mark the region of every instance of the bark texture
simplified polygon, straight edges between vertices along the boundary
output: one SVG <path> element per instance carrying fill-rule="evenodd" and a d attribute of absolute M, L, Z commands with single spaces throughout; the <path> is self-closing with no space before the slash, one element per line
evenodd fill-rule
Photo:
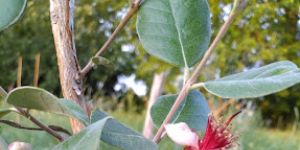
<path fill-rule="evenodd" d="M 80 77 L 80 69 L 77 58 L 75 44 L 74 40 L 73 21 L 73 13 L 75 5 L 73 0 L 50 0 L 50 12 L 52 29 L 55 45 L 58 64 L 59 70 L 60 82 L 64 98 L 75 101 L 77 103 L 85 110 L 88 115 L 90 114 L 90 109 L 84 98 L 82 94 L 82 80 Z M 70 120 L 73 132 L 74 133 L 79 132 L 84 126 L 78 121 L 74 119 Z"/>

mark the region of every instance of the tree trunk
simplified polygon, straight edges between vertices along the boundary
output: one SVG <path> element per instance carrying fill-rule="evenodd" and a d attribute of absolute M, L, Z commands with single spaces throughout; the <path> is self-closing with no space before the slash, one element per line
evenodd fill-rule
<path fill-rule="evenodd" d="M 58 64 L 59 69 L 60 83 L 64 98 L 74 101 L 80 105 L 86 112 L 88 114 L 90 114 L 90 109 L 84 98 L 82 94 L 82 80 L 80 77 L 80 69 L 77 58 L 75 44 L 74 40 L 73 21 L 73 13 L 75 5 L 73 0 L 50 0 L 50 12 L 52 29 L 55 45 Z M 84 126 L 78 120 L 72 119 L 70 120 L 73 132 L 74 133 L 79 132 Z"/>

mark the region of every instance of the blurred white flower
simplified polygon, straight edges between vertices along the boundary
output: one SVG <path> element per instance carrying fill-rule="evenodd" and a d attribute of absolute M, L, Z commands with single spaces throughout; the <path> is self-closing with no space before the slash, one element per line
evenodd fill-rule
<path fill-rule="evenodd" d="M 32 148 L 31 144 L 23 142 L 16 141 L 14 142 L 10 144 L 9 143 L 8 149 L 11 150 L 32 150 Z"/>

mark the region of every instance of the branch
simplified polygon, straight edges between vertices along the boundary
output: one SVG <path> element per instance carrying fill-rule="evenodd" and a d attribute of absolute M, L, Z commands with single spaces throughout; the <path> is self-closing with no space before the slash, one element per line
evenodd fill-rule
<path fill-rule="evenodd" d="M 244 6 L 245 6 L 245 1 L 248 1 L 246 0 L 235 0 L 234 5 L 234 7 L 231 12 L 228 19 L 226 21 L 223 25 L 212 43 L 208 49 L 200 62 L 196 68 L 193 72 L 191 77 L 187 81 L 181 90 L 176 100 L 168 114 L 160 127 L 157 132 L 153 140 L 154 142 L 158 143 L 162 137 L 162 135 L 164 131 L 164 126 L 169 123 L 172 118 L 182 102 L 187 95 L 190 88 L 195 82 L 199 76 L 201 72 L 202 69 L 206 63 L 213 51 L 221 40 L 227 31 L 231 24 L 238 14 L 238 13 L 242 11 Z"/>
<path fill-rule="evenodd" d="M 53 130 L 60 132 L 62 132 L 70 136 L 72 135 L 68 130 L 62 127 L 54 125 L 49 125 L 47 126 Z"/>
<path fill-rule="evenodd" d="M 20 129 L 28 130 L 39 131 L 45 131 L 41 128 L 27 127 L 26 127 L 19 124 L 15 122 L 7 120 L 0 120 L 0 123 L 2 123 L 10 126 L 13 127 Z M 56 126 L 52 125 L 49 125 L 48 127 L 56 131 L 66 133 L 66 134 L 71 136 L 71 133 L 67 130 L 61 127 Z"/>
<path fill-rule="evenodd" d="M 73 25 L 74 18 L 75 0 L 50 0 L 50 13 L 52 32 L 56 51 L 60 82 L 63 96 L 65 98 L 73 101 L 80 105 L 83 110 L 85 110 L 86 114 L 89 116 L 91 112 L 91 107 L 85 100 L 82 90 L 82 86 L 83 82 L 80 76 L 80 70 L 79 63 L 77 57 L 75 45 L 75 39 Z M 70 118 L 70 121 L 73 133 L 77 133 L 85 127 L 81 122 L 74 118 Z"/>
<path fill-rule="evenodd" d="M 129 10 L 125 16 L 121 21 L 112 34 L 104 44 L 93 57 L 97 57 L 101 55 L 102 53 L 106 51 L 112 42 L 113 42 L 117 35 L 125 26 L 133 16 L 138 10 L 142 3 L 142 0 L 134 0 L 131 5 L 130 9 Z M 94 64 L 93 63 L 91 59 L 90 59 L 87 65 L 81 70 L 80 74 L 82 78 L 92 69 Z"/>
<path fill-rule="evenodd" d="M 2 123 L 10 126 L 13 127 L 21 129 L 30 130 L 41 131 L 42 129 L 41 128 L 27 127 L 22 126 L 19 124 L 15 122 L 7 120 L 0 120 L 0 123 Z"/>
<path fill-rule="evenodd" d="M 17 108 L 16 106 L 17 111 L 18 109 L 19 114 L 27 118 L 33 123 L 39 127 L 43 130 L 47 132 L 51 135 L 57 139 L 61 142 L 64 141 L 63 137 L 60 135 L 55 131 L 51 128 L 45 125 L 41 122 L 39 121 L 34 117 L 30 114 L 29 113 L 29 112 L 24 110 L 20 108 Z"/>

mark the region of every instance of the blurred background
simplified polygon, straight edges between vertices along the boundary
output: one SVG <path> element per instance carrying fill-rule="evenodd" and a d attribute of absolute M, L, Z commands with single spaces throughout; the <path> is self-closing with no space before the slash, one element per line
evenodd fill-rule
<path fill-rule="evenodd" d="M 281 60 L 290 60 L 300 66 L 300 0 L 252 0 L 248 5 L 243 14 L 235 21 L 209 61 L 198 81 L 211 80 L 234 73 L 240 72 Z M 113 65 L 109 66 L 99 66 L 89 73 L 84 87 L 88 99 L 98 106 L 138 131 L 142 131 L 149 95 L 154 74 L 162 73 L 166 76 L 162 92 L 164 94 L 177 93 L 181 86 L 183 70 L 165 63 L 147 54 L 139 43 L 135 27 L 135 17 L 125 28 L 103 56 L 109 59 Z M 212 110 L 217 116 L 224 117 L 239 109 L 244 108 L 245 110 L 236 120 L 233 126 L 240 138 L 239 143 L 239 149 L 291 149 L 300 150 L 299 122 L 300 96 L 300 84 L 279 93 L 259 98 L 234 100 L 222 99 L 206 93 L 205 90 L 200 89 L 206 96 Z M 8 91 L 17 86 L 18 62 L 22 57 L 22 85 L 34 85 L 34 67 L 38 56 L 40 55 L 38 86 L 55 94 L 61 96 L 55 52 L 49 18 L 48 1 L 30 0 L 25 13 L 21 20 L 11 28 L 0 32 L 0 85 Z M 75 21 L 76 45 L 78 56 L 81 66 L 85 65 L 111 34 L 128 9 L 130 1 L 124 0 L 76 0 L 76 12 Z M 17 139 L 37 144 L 36 148 L 41 150 L 42 141 L 51 138 L 42 133 L 34 133 L 11 128 L 0 124 L 0 134 L 10 142 Z M 213 32 L 213 37 L 229 15 L 232 5 L 230 0 L 209 0 Z M 57 120 L 44 114 L 45 121 L 69 124 L 67 119 Z M 166 139 L 162 144 L 162 149 L 169 149 L 170 142 Z M 18 121 L 27 121 L 17 117 Z M 38 136 L 41 141 L 35 141 Z M 52 140 L 48 145 L 56 142 Z M 17 116 L 7 116 L 13 118 Z"/>

